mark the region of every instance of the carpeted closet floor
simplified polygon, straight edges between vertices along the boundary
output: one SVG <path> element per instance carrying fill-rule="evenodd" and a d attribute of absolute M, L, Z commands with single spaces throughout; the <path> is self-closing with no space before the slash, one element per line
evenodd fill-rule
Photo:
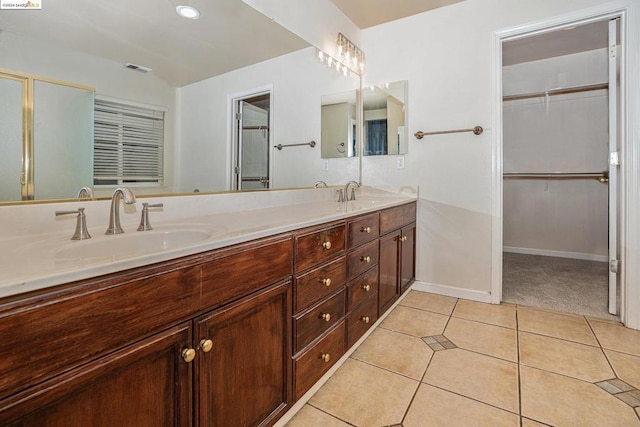
<path fill-rule="evenodd" d="M 502 299 L 506 302 L 561 311 L 600 318 L 617 320 L 618 318 L 608 313 L 608 266 L 607 262 L 602 262 L 512 253 L 504 252 L 503 257 L 503 282 Z"/>

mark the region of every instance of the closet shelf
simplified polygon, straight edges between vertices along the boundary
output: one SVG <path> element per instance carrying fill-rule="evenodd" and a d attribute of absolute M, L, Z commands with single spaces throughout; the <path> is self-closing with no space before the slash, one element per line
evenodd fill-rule
<path fill-rule="evenodd" d="M 535 98 L 558 95 L 575 93 L 593 91 L 605 89 L 608 89 L 608 83 L 599 83 L 597 84 L 586 85 L 563 88 L 559 88 L 551 89 L 546 91 L 530 93 L 511 95 L 503 96 L 503 101 L 508 101 L 526 99 Z"/>

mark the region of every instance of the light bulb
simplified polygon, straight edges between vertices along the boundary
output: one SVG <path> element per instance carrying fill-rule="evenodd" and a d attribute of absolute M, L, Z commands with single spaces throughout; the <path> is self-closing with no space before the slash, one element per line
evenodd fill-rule
<path fill-rule="evenodd" d="M 182 5 L 178 5 L 180 6 L 176 6 L 176 12 L 181 16 L 190 19 L 198 20 L 200 13 L 196 8 L 190 6 Z"/>

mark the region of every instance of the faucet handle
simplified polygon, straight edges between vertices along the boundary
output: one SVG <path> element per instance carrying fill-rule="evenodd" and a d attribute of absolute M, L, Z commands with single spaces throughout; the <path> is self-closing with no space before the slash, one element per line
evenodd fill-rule
<path fill-rule="evenodd" d="M 152 204 L 146 203 L 142 203 L 143 207 L 141 215 L 141 219 L 140 224 L 137 231 L 147 231 L 153 229 L 149 222 L 148 211 L 149 208 L 163 207 L 163 203 Z"/>
<path fill-rule="evenodd" d="M 56 211 L 54 215 L 58 216 L 72 214 L 77 214 L 76 230 L 70 240 L 81 240 L 90 239 L 91 235 L 89 234 L 88 229 L 86 223 L 86 217 L 84 212 L 85 208 L 78 208 L 77 210 L 61 211 Z"/>
<path fill-rule="evenodd" d="M 344 189 L 340 188 L 342 189 L 337 189 L 336 191 L 338 194 L 338 203 L 341 203 L 346 201 L 344 190 Z"/>

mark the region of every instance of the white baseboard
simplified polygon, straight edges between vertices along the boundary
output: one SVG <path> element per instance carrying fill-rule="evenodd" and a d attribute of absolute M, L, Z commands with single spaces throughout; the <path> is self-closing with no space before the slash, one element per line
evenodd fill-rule
<path fill-rule="evenodd" d="M 460 288 L 444 285 L 434 284 L 416 281 L 411 288 L 418 291 L 428 292 L 458 298 L 487 303 L 491 303 L 491 296 L 490 292 L 486 292 Z"/>
<path fill-rule="evenodd" d="M 604 255 L 598 255 L 586 253 L 573 252 L 549 250 L 543 249 L 527 248 L 504 246 L 503 248 L 503 252 L 546 256 L 575 259 L 604 262 L 608 262 L 608 256 Z"/>

